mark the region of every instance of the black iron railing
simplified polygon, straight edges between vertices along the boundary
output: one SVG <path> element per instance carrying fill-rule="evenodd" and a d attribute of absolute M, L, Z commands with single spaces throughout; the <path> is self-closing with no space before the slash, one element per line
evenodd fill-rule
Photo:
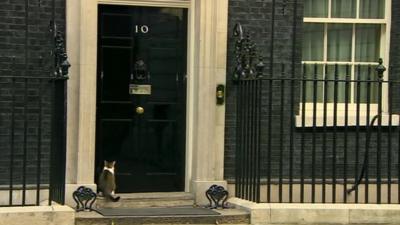
<path fill-rule="evenodd" d="M 5 206 L 24 205 L 38 205 L 48 191 L 49 183 L 49 171 L 50 163 L 49 159 L 51 152 L 51 125 L 52 93 L 53 83 L 50 83 L 48 77 L 44 77 L 0 76 L 1 88 L 8 91 L 0 96 L 0 101 L 8 107 L 2 110 L 2 119 L 1 152 L 3 156 L 1 166 L 4 173 L 0 182 L 0 192 L 3 199 L 7 199 L 0 204 Z"/>
<path fill-rule="evenodd" d="M 0 196 L 2 200 L 0 206 L 38 205 L 44 200 L 54 201 L 64 204 L 65 168 L 65 100 L 65 80 L 51 76 L 44 77 L 38 76 L 34 77 L 24 76 L 0 76 L 0 82 L 2 89 L 0 97 L 0 103 L 3 107 L 1 111 L 0 136 L 2 160 L 0 166 L 2 173 L 0 180 Z"/>
<path fill-rule="evenodd" d="M 64 8 L 63 1 L 47 0 L 30 4 L 29 1 L 25 1 L 24 6 L 9 12 L 11 18 L 14 14 L 24 15 L 24 20 L 14 20 L 22 25 L 8 28 L 5 28 L 10 37 L 6 39 L 2 46 L 8 46 L 0 64 L 0 157 L 0 206 L 15 206 L 38 205 L 45 203 L 51 204 L 53 201 L 64 204 L 65 174 L 65 134 L 66 90 L 65 86 L 69 67 L 62 34 L 57 29 L 55 21 L 60 20 L 62 25 L 64 20 L 62 12 Z"/>
<path fill-rule="evenodd" d="M 398 179 L 400 175 L 400 154 L 398 154 L 400 145 L 399 112 L 400 106 L 399 95 L 395 90 L 399 90 L 400 82 L 388 79 L 381 61 L 375 64 L 356 65 L 320 64 L 303 64 L 302 76 L 294 79 L 286 71 L 291 70 L 282 65 L 280 74 L 269 77 L 254 76 L 248 73 L 234 77 L 237 88 L 236 163 L 235 196 L 257 202 L 365 203 L 400 203 Z"/>

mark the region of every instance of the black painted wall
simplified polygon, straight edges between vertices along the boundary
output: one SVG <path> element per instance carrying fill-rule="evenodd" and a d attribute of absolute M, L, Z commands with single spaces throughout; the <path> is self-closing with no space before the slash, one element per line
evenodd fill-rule
<path fill-rule="evenodd" d="M 64 32 L 65 22 L 65 0 L 0 0 L 0 185 L 9 185 L 12 178 L 14 185 L 21 184 L 25 174 L 27 184 L 37 183 L 38 173 L 42 175 L 40 179 L 42 183 L 48 183 L 51 136 L 52 100 L 53 94 L 52 83 L 47 79 L 31 79 L 29 78 L 48 77 L 52 76 L 51 70 L 54 59 L 51 54 L 53 43 L 52 35 L 49 30 L 50 22 L 54 17 L 60 31 Z M 37 169 L 40 160 L 40 170 Z M 10 173 L 12 167 L 12 177 Z M 13 163 L 10 162 L 13 157 Z"/>
<path fill-rule="evenodd" d="M 227 97 L 226 110 L 225 151 L 225 178 L 233 182 L 235 163 L 235 148 L 236 134 L 235 130 L 236 118 L 236 87 L 232 82 L 232 74 L 235 63 L 234 58 L 234 47 L 235 39 L 232 34 L 234 25 L 239 21 L 242 25 L 245 32 L 249 31 L 251 36 L 256 44 L 259 52 L 263 57 L 266 66 L 264 71 L 266 76 L 281 77 L 281 64 L 286 64 L 285 72 L 284 76 L 291 77 L 299 76 L 301 69 L 301 37 L 302 15 L 302 0 L 298 0 L 296 6 L 294 0 L 287 1 L 287 5 L 281 4 L 285 1 L 275 1 L 275 8 L 272 0 L 255 0 L 251 1 L 241 0 L 229 0 L 228 28 L 229 32 L 228 43 Z M 266 135 L 267 127 L 265 120 L 268 118 L 266 114 L 268 97 L 268 90 L 263 88 L 263 114 L 262 133 Z M 272 14 L 275 13 L 274 26 L 272 26 Z M 265 149 L 266 139 L 264 135 L 262 143 Z M 274 99 L 280 101 L 276 94 L 274 94 Z M 295 6 L 297 9 L 297 16 L 294 15 Z M 269 84 L 264 82 L 264 87 Z M 297 109 L 299 104 L 295 104 Z M 293 58 L 295 63 L 292 64 Z M 285 101 L 289 100 L 285 97 Z M 297 98 L 294 102 L 298 102 Z M 265 156 L 262 161 L 265 161 Z M 274 33 L 273 37 L 270 35 Z"/>
<path fill-rule="evenodd" d="M 225 177 L 229 182 L 234 182 L 235 173 L 236 109 L 236 86 L 231 82 L 234 65 L 234 46 L 235 40 L 232 34 L 232 29 L 236 22 L 240 22 L 245 30 L 249 31 L 257 45 L 266 65 L 265 77 L 293 77 L 298 78 L 302 77 L 301 64 L 301 41 L 303 10 L 303 0 L 297 0 L 297 17 L 294 17 L 294 0 L 287 1 L 285 11 L 281 0 L 275 0 L 275 23 L 274 30 L 272 30 L 272 0 L 229 0 L 229 26 L 227 87 L 225 150 Z M 312 137 L 316 139 L 315 149 L 316 153 L 315 166 L 315 178 L 322 178 L 322 161 L 325 161 L 325 176 L 331 179 L 333 171 L 333 161 L 336 161 L 335 166 L 336 179 L 345 178 L 354 180 L 361 168 L 366 143 L 366 128 L 360 128 L 358 150 L 356 146 L 356 130 L 353 126 L 347 130 L 339 127 L 336 131 L 328 127 L 326 134 L 326 155 L 323 159 L 323 128 L 318 128 L 314 131 L 309 128 L 304 129 L 293 127 L 293 179 L 299 179 L 301 174 L 301 143 L 304 139 L 304 174 L 306 179 L 311 177 L 312 161 Z M 266 178 L 268 161 L 271 160 L 271 169 L 272 179 L 278 179 L 280 170 L 279 163 L 281 153 L 283 157 L 283 164 L 281 176 L 287 179 L 289 175 L 290 139 L 290 129 L 293 116 L 290 112 L 291 92 L 294 91 L 293 108 L 295 115 L 299 113 L 301 91 L 298 84 L 292 85 L 285 81 L 283 96 L 281 95 L 282 83 L 274 82 L 271 87 L 267 80 L 263 84 L 263 100 L 261 138 L 262 136 L 262 178 Z M 391 79 L 399 80 L 400 76 L 399 21 L 400 14 L 399 1 L 394 0 L 392 8 L 392 25 L 390 57 L 390 63 L 393 67 L 390 75 Z M 391 176 L 397 179 L 398 151 L 398 135 L 399 129 L 394 129 L 390 148 Z M 381 143 L 382 148 L 380 172 L 384 178 L 388 176 L 388 130 L 384 128 Z M 370 140 L 370 159 L 368 171 L 371 179 L 377 173 L 376 162 L 376 154 L 377 139 L 376 130 L 373 130 Z M 271 158 L 267 157 L 268 153 L 269 115 L 268 106 L 270 102 L 269 95 L 272 90 L 271 134 L 272 138 L 271 147 Z M 399 85 L 395 85 L 391 96 L 394 114 L 399 111 L 400 101 L 398 91 Z M 284 72 L 281 71 L 282 63 L 285 67 Z M 274 38 L 272 43 L 271 35 L 274 31 Z M 347 145 L 343 142 L 347 135 Z M 293 34 L 294 26 L 297 33 Z M 283 101 L 284 108 L 280 108 Z M 336 150 L 336 157 L 333 156 Z"/>
<path fill-rule="evenodd" d="M 394 0 L 392 2 L 392 10 L 391 29 L 391 33 L 390 54 L 390 67 L 391 65 L 390 72 L 394 75 L 389 77 L 395 79 L 399 80 L 400 78 L 400 1 Z M 399 100 L 400 95 L 399 94 L 393 96 L 394 98 L 394 102 L 397 102 L 400 106 L 400 98 Z M 398 91 L 394 92 L 398 93 Z"/>

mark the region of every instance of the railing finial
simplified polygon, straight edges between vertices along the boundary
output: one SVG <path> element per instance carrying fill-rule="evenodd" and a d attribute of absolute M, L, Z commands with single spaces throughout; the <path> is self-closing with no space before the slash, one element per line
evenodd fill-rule
<path fill-rule="evenodd" d="M 386 70 L 386 68 L 383 64 L 383 59 L 381 58 L 380 57 L 378 61 L 379 65 L 376 67 L 375 71 L 376 70 L 378 74 L 378 77 L 380 80 L 383 79 L 383 75 Z"/>
<path fill-rule="evenodd" d="M 262 61 L 262 57 L 257 53 L 256 44 L 253 42 L 249 33 L 244 34 L 244 31 L 240 23 L 237 23 L 234 28 L 234 36 L 238 38 L 235 44 L 236 63 L 235 72 L 234 70 L 233 80 L 237 81 L 241 79 L 256 79 L 262 77 L 264 67 L 264 63 Z M 258 57 L 258 62 L 255 61 Z"/>
<path fill-rule="evenodd" d="M 242 40 L 243 38 L 243 29 L 240 23 L 236 23 L 234 27 L 234 35 L 235 37 L 239 36 L 239 39 Z"/>
<path fill-rule="evenodd" d="M 68 58 L 65 47 L 65 41 L 60 31 L 58 31 L 57 27 L 54 21 L 50 21 L 50 32 L 52 33 L 54 40 L 54 48 L 52 54 L 53 52 L 54 62 L 54 73 L 55 79 L 60 79 L 64 80 L 68 79 L 68 75 L 69 67 L 71 66 L 69 62 L 68 63 Z"/>

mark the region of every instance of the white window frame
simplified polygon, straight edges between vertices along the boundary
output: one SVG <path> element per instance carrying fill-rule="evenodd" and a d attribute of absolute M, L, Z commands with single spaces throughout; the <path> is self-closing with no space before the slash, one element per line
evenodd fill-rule
<path fill-rule="evenodd" d="M 359 18 L 359 12 L 360 0 L 356 0 L 357 7 L 356 12 L 356 18 L 331 18 L 332 10 L 331 8 L 332 0 L 328 0 L 328 18 L 312 17 L 303 17 L 303 23 L 320 23 L 324 24 L 324 50 L 323 61 L 302 61 L 302 64 L 325 64 L 351 65 L 351 78 L 353 81 L 356 68 L 354 65 L 369 65 L 374 64 L 378 65 L 378 63 L 364 62 L 355 62 L 355 41 L 356 24 L 381 24 L 381 38 L 380 55 L 383 60 L 383 65 L 388 69 L 389 61 L 390 38 L 391 24 L 391 0 L 385 0 L 385 17 L 382 19 L 365 19 Z M 342 62 L 328 61 L 327 51 L 328 39 L 328 34 L 327 30 L 328 24 L 353 24 L 352 43 L 352 51 L 351 62 Z M 336 120 L 336 126 L 357 126 L 357 118 L 356 114 L 357 104 L 349 101 L 348 106 L 347 124 L 345 124 L 345 103 L 337 103 Z M 299 113 L 296 117 L 296 127 L 310 127 L 314 126 L 313 117 L 313 109 L 314 105 L 311 101 L 304 104 L 300 101 Z M 382 126 L 389 125 L 388 104 L 388 88 L 386 84 L 383 84 L 382 89 Z M 316 103 L 316 122 L 315 126 L 319 127 L 324 125 L 324 104 L 319 102 L 320 103 Z M 334 126 L 334 103 L 327 103 L 327 120 L 324 126 Z M 367 126 L 367 108 L 366 104 L 360 103 L 359 105 L 360 109 L 359 126 Z M 378 104 L 370 104 L 370 115 L 369 120 L 371 121 L 378 111 Z M 392 115 L 392 125 L 399 125 L 399 115 Z M 351 82 L 350 100 L 354 100 L 354 82 Z M 304 124 L 302 120 L 303 104 L 305 107 Z M 384 74 L 384 80 L 388 81 L 388 73 L 387 70 Z"/>

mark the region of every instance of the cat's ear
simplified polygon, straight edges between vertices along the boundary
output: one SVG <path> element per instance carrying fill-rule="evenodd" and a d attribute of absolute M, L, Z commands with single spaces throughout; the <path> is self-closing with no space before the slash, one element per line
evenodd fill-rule
<path fill-rule="evenodd" d="M 112 161 L 111 163 L 113 168 L 114 167 L 116 163 L 116 161 Z"/>

